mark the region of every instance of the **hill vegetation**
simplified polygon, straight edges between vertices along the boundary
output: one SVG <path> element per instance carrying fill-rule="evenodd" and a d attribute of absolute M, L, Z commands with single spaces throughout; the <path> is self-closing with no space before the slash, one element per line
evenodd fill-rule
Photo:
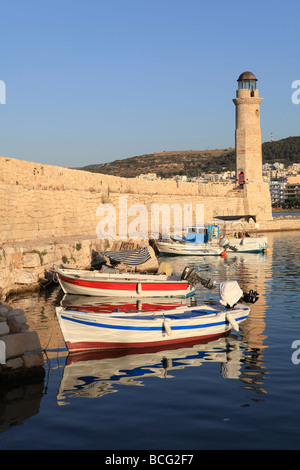
<path fill-rule="evenodd" d="M 176 151 L 160 152 L 131 157 L 103 164 L 98 164 L 90 165 L 80 168 L 82 170 L 111 175 L 127 177 L 135 177 L 141 174 L 154 173 L 160 177 L 166 178 L 178 175 L 185 175 L 188 177 L 201 176 L 201 174 L 215 172 L 220 173 L 229 170 L 235 170 L 235 149 L 234 148 L 224 149 L 196 151 L 192 150 L 188 151 Z M 284 163 L 286 167 L 293 163 L 300 162 L 300 136 L 296 137 L 291 137 L 277 141 L 262 143 L 262 149 L 263 163 L 273 163 L 277 162 Z"/>

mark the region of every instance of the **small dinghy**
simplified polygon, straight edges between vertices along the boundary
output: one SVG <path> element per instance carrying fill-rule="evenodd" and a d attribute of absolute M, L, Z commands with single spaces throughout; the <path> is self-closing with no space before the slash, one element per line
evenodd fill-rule
<path fill-rule="evenodd" d="M 169 274 L 157 274 L 151 273 L 147 274 L 128 272 L 124 273 L 113 269 L 106 269 L 104 266 L 102 272 L 97 271 L 56 268 L 55 271 L 58 281 L 65 294 L 74 294 L 92 296 L 142 297 L 189 297 L 195 293 L 195 285 L 200 283 L 206 288 L 211 289 L 215 287 L 215 283 L 208 279 L 202 277 L 192 268 L 185 267 L 181 275 L 171 273 Z"/>
<path fill-rule="evenodd" d="M 202 305 L 194 307 L 178 307 L 172 310 L 160 310 L 156 312 L 129 313 L 114 311 L 108 314 L 101 314 L 94 312 L 74 311 L 60 307 L 56 307 L 56 313 L 65 343 L 70 352 L 77 352 L 90 350 L 113 349 L 130 349 L 177 344 L 203 339 L 207 339 L 228 333 L 233 329 L 239 329 L 239 324 L 248 318 L 250 309 L 243 301 L 255 302 L 258 297 L 243 293 L 236 281 L 230 281 L 221 284 L 219 289 L 220 299 L 213 305 Z"/>

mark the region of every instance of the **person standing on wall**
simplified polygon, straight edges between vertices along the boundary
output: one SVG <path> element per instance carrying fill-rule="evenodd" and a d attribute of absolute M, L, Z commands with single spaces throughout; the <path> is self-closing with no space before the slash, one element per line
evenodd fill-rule
<path fill-rule="evenodd" d="M 243 171 L 241 171 L 238 176 L 238 180 L 239 188 L 242 189 L 244 188 L 245 180 L 245 176 Z"/>

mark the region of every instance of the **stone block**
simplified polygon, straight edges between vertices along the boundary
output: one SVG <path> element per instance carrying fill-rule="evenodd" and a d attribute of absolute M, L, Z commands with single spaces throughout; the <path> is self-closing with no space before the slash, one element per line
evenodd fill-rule
<path fill-rule="evenodd" d="M 8 311 L 7 317 L 21 315 L 21 316 L 24 315 L 24 310 L 20 308 L 16 308 L 18 309 L 10 309 L 10 311 Z"/>
<path fill-rule="evenodd" d="M 39 339 L 37 334 L 35 331 L 31 332 L 27 331 L 22 333 L 12 334 L 7 335 L 0 338 L 5 343 L 6 347 L 6 359 L 14 358 L 22 355 L 26 352 L 41 351 L 41 347 Z"/>
<path fill-rule="evenodd" d="M 2 305 L 0 302 L 0 316 L 6 317 L 9 311 L 9 309 L 6 305 L 2 303 Z"/>
<path fill-rule="evenodd" d="M 10 331 L 10 329 L 6 321 L 2 322 L 0 322 L 0 336 L 5 335 L 7 335 Z"/>
<path fill-rule="evenodd" d="M 38 272 L 37 272 L 33 269 L 27 269 L 29 270 L 23 269 L 16 269 L 14 273 L 14 279 L 16 284 L 33 284 L 38 282 L 39 277 Z"/>
<path fill-rule="evenodd" d="M 22 357 L 23 361 L 26 368 L 36 367 L 40 367 L 44 365 L 44 363 L 43 354 L 40 352 L 27 352 L 22 355 Z"/>
<path fill-rule="evenodd" d="M 26 322 L 26 318 L 25 315 L 17 314 L 15 315 L 10 315 L 7 320 L 8 325 L 11 333 L 18 333 L 23 332 L 29 329 L 29 327 Z"/>
<path fill-rule="evenodd" d="M 16 369 L 24 366 L 23 359 L 20 357 L 16 358 L 10 359 L 7 361 L 6 362 L 6 367 L 12 369 Z"/>
<path fill-rule="evenodd" d="M 28 268 L 32 268 L 40 266 L 40 257 L 38 253 L 26 253 L 23 257 L 22 261 L 23 267 Z"/>

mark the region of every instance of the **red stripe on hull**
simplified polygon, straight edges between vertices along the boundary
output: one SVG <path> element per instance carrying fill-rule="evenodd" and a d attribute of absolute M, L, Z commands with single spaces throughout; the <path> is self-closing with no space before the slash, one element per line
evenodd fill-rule
<path fill-rule="evenodd" d="M 146 283 L 142 281 L 135 281 L 131 283 L 127 282 L 123 282 L 117 281 L 118 282 L 95 281 L 88 281 L 76 279 L 70 279 L 63 276 L 59 275 L 60 279 L 64 282 L 74 285 L 91 288 L 98 289 L 112 290 L 125 291 L 136 291 L 139 283 L 141 284 L 143 292 L 152 291 L 175 291 L 180 290 L 187 289 L 189 285 L 188 283 L 172 283 L 168 282 L 152 283 Z"/>
<path fill-rule="evenodd" d="M 71 352 L 82 351 L 91 351 L 104 350 L 117 349 L 119 350 L 148 348 L 182 344 L 187 343 L 191 343 L 204 340 L 208 340 L 212 338 L 220 337 L 229 333 L 227 332 L 223 334 L 222 333 L 191 337 L 187 338 L 172 339 L 168 340 L 143 343 L 130 343 L 110 342 L 112 343 L 104 342 L 76 342 L 74 343 L 66 342 L 66 348 Z"/>
<path fill-rule="evenodd" d="M 75 352 L 71 351 L 66 360 L 67 365 L 80 361 L 89 360 L 98 360 L 110 358 L 115 358 L 132 355 L 141 354 L 146 354 L 169 350 L 176 350 L 181 345 L 177 344 L 165 344 L 165 343 L 159 346 L 146 346 L 137 350 L 137 348 L 115 349 L 92 350 Z M 202 337 L 195 340 L 188 340 L 184 343 L 184 347 L 188 348 L 197 345 L 202 345 L 210 343 L 210 338 L 207 339 Z M 223 337 L 227 337 L 230 333 L 228 330 L 227 332 L 216 335 L 213 339 L 218 339 Z"/>

